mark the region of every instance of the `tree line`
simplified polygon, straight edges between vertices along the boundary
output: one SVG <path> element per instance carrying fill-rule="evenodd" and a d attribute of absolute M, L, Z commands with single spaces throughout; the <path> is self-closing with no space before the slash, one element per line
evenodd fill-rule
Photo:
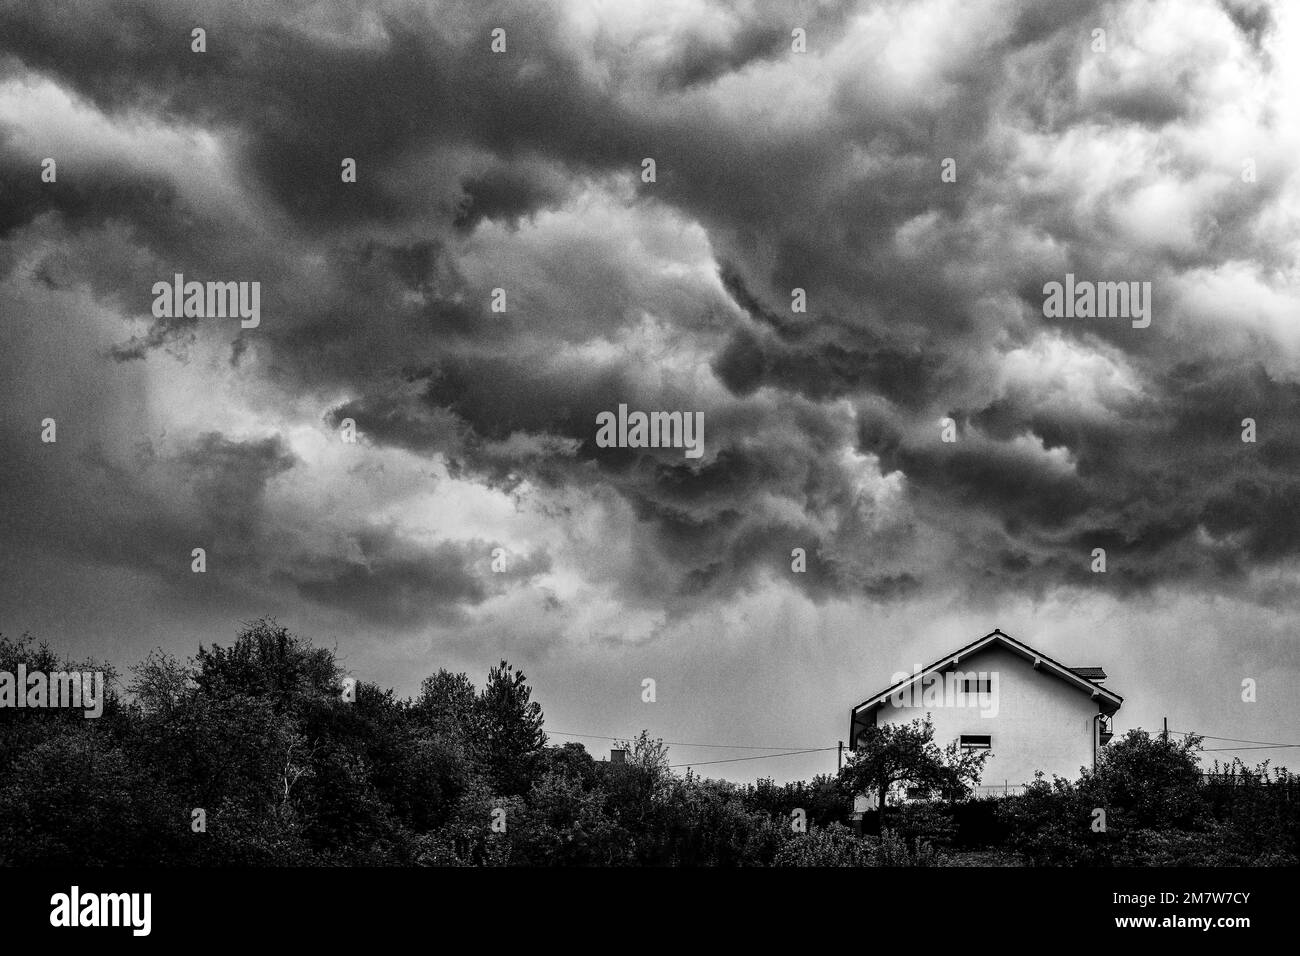
<path fill-rule="evenodd" d="M 874 730 L 840 772 L 793 783 L 740 784 L 670 771 L 667 747 L 646 732 L 618 745 L 627 755 L 623 764 L 596 759 L 579 743 L 552 744 L 525 674 L 501 660 L 479 688 L 466 674 L 441 670 L 424 679 L 414 698 L 346 678 L 334 655 L 269 618 L 246 623 L 230 646 L 201 647 L 189 661 L 156 650 L 123 677 L 109 663 L 64 661 L 46 643 L 0 637 L 0 671 L 103 670 L 109 686 L 101 718 L 87 720 L 78 709 L 0 709 L 0 865 L 175 866 L 395 865 L 916 866 L 960 861 L 967 850 L 991 850 L 1006 862 L 1055 865 L 1167 862 L 1295 863 L 1300 814 L 1288 778 L 1263 768 L 1231 767 L 1237 786 L 1202 785 L 1195 737 L 1176 744 L 1135 731 L 1108 746 L 1078 781 L 1035 781 L 1023 796 L 994 801 L 971 798 L 984 758 L 936 744 L 928 721 Z M 935 799 L 874 813 L 850 826 L 855 793 L 886 793 L 899 784 L 923 789 Z M 1106 810 L 1105 829 L 1096 830 L 1096 808 Z"/>

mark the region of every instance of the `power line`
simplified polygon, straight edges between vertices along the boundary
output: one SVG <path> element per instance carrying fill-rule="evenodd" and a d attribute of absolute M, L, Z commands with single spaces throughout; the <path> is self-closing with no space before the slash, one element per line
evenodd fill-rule
<path fill-rule="evenodd" d="M 749 750 L 769 750 L 782 752 L 760 754 L 751 756 L 668 765 L 668 769 L 677 769 L 805 754 L 832 751 L 838 749 L 838 745 L 833 747 L 811 748 L 768 747 L 660 741 L 665 745 L 687 747 L 696 747 L 712 749 Z M 620 737 L 547 730 L 546 733 L 561 736 L 614 741 L 633 741 L 637 736 Z"/>
<path fill-rule="evenodd" d="M 1279 744 L 1241 738 L 1220 737 L 1206 734 L 1198 734 L 1194 732 L 1189 732 L 1170 730 L 1169 733 L 1176 733 L 1186 735 L 1194 735 L 1205 739 L 1232 742 L 1237 742 L 1263 745 L 1260 749 L 1266 749 L 1270 747 L 1286 748 L 1300 746 L 1300 744 Z M 1214 748 L 1220 750 L 1247 749 L 1255 749 L 1253 748 Z"/>
<path fill-rule="evenodd" d="M 755 757 L 732 757 L 727 760 L 705 760 L 692 763 L 669 763 L 668 770 L 676 770 L 682 767 L 700 767 L 707 766 L 711 763 L 739 763 L 746 760 L 765 760 L 769 757 L 792 757 L 799 753 L 825 753 L 829 750 L 835 750 L 835 747 L 816 747 L 808 750 L 790 750 L 786 753 L 762 753 Z"/>
<path fill-rule="evenodd" d="M 780 751 L 751 756 L 668 765 L 670 769 L 678 769 L 754 760 L 832 751 L 838 747 L 806 748 L 797 748 L 770 746 L 719 744 L 659 740 L 663 745 L 712 749 Z M 1255 746 L 1211 748 L 1201 748 L 1202 753 L 1225 752 L 1236 752 L 1261 749 L 1288 749 L 1300 747 L 1298 743 L 1275 743 L 1195 733 L 1187 731 L 1171 730 L 1167 732 L 1188 736 L 1197 736 L 1207 740 L 1245 743 Z M 619 737 L 547 730 L 548 734 L 578 738 L 630 742 L 636 740 L 636 735 Z"/>
<path fill-rule="evenodd" d="M 798 748 L 773 746 L 769 747 L 692 743 L 669 741 L 660 741 L 666 745 L 688 747 L 696 747 L 714 749 L 754 750 L 767 750 L 794 751 Z M 636 741 L 636 735 L 620 737 L 573 733 L 547 730 L 546 733 L 561 736 L 617 741 Z M 810 750 L 819 748 L 807 748 Z"/>

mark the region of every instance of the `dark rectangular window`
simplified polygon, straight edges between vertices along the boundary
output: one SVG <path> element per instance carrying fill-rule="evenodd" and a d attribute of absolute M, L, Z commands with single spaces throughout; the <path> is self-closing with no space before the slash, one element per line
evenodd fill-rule
<path fill-rule="evenodd" d="M 970 749 L 991 749 L 991 735 L 960 735 L 960 747 Z"/>
<path fill-rule="evenodd" d="M 991 679 L 977 679 L 973 680 L 967 679 L 963 681 L 963 692 L 967 694 L 991 693 Z"/>

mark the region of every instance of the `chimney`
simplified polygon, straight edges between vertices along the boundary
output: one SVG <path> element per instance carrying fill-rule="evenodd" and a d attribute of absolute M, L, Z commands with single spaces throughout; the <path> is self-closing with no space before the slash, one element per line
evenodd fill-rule
<path fill-rule="evenodd" d="M 1075 667 L 1069 669 L 1075 674 L 1099 686 L 1103 684 L 1107 677 L 1103 668 L 1099 667 Z"/>
<path fill-rule="evenodd" d="M 622 749 L 612 749 L 610 753 L 610 764 L 626 764 L 626 750 Z"/>

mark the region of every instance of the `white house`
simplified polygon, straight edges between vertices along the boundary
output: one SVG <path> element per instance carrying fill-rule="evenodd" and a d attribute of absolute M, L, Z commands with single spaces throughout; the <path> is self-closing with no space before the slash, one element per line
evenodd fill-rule
<path fill-rule="evenodd" d="M 1124 699 L 1102 685 L 1107 677 L 1100 667 L 1067 667 L 996 629 L 989 634 L 925 667 L 895 674 L 893 684 L 852 708 L 849 744 L 856 749 L 867 726 L 909 722 L 929 714 L 935 729 L 934 742 L 941 747 L 956 739 L 962 747 L 991 750 L 982 775 L 980 793 L 1015 793 L 1041 769 L 1049 780 L 1053 774 L 1076 779 L 1082 767 L 1093 767 L 1097 749 L 1111 740 L 1111 721 Z"/>

